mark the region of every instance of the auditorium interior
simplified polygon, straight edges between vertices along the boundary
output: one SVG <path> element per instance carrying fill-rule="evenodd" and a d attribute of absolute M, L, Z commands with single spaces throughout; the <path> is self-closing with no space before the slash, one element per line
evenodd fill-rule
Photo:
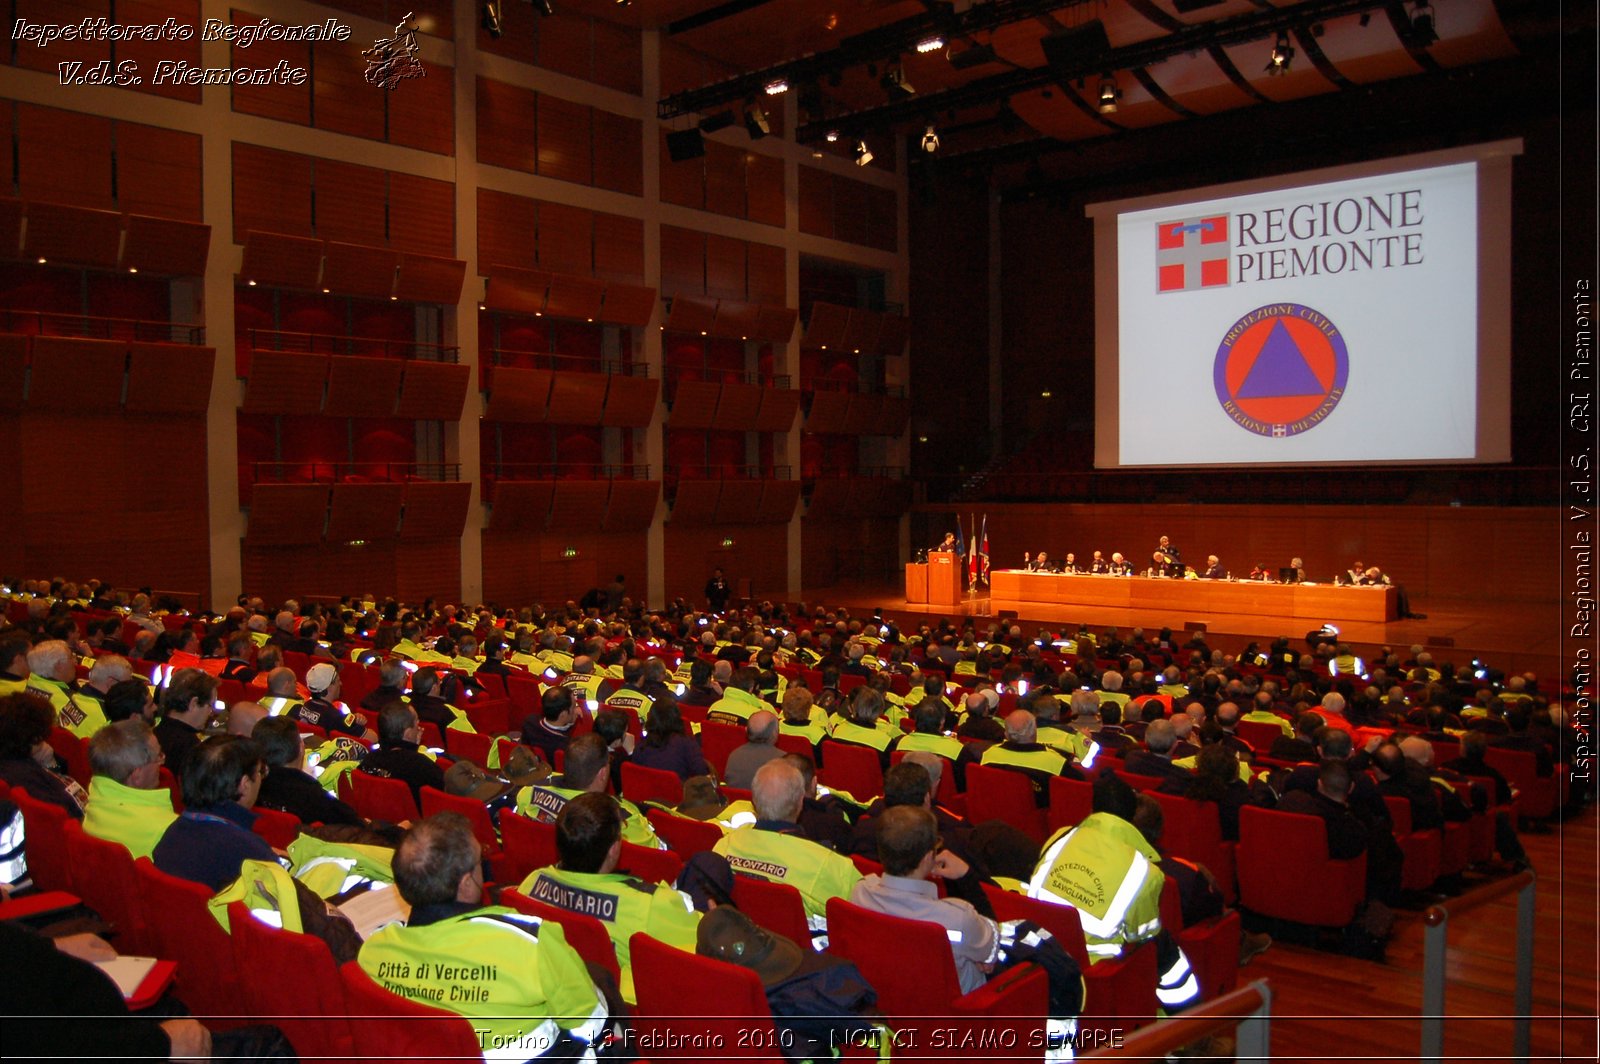
<path fill-rule="evenodd" d="M 0 190 L 0 451 L 12 473 L 0 527 L 0 575 L 17 595 L 23 580 L 97 581 L 217 615 L 248 597 L 337 607 L 342 599 L 557 609 L 617 585 L 643 608 L 703 607 L 712 572 L 726 573 L 733 609 L 764 603 L 887 621 L 900 630 L 1017 624 L 1026 633 L 1197 631 L 1229 655 L 1328 624 L 1367 663 L 1389 652 L 1531 677 L 1579 728 L 1593 729 L 1591 533 L 1594 526 L 1590 362 L 1573 363 L 1573 279 L 1595 276 L 1595 5 L 1507 0 L 304 0 L 14 0 L 0 98 L 10 186 Z M 1505 201 L 1478 201 L 1486 285 L 1478 293 L 1478 450 L 1454 459 L 1266 462 L 1207 459 L 1201 424 L 1227 405 L 1217 337 L 1204 342 L 1204 384 L 1188 392 L 1116 372 L 1117 249 L 1094 205 L 1181 203 L 1189 190 L 1291 187 L 1302 173 L 1372 173 L 1405 156 L 1461 160 L 1477 152 L 1509 177 Z M 1538 897 L 1530 944 L 1516 936 L 1519 879 L 1470 878 L 1468 891 L 1401 910 L 1383 961 L 1281 941 L 1230 980 L 1269 990 L 1273 1058 L 1418 1060 L 1429 1036 L 1431 930 L 1447 907 L 1489 890 L 1449 919 L 1442 1058 L 1511 1058 L 1514 1038 L 1537 1059 L 1595 1059 L 1597 822 L 1592 804 L 1523 831 Z M 1407 374 L 1376 409 L 1423 444 L 1461 417 L 1448 360 L 1438 378 L 1349 353 L 1350 405 L 1386 373 Z M 1123 553 L 1141 575 L 1162 536 L 1223 580 L 1024 574 L 1025 557 Z M 1195 441 L 1154 462 L 1118 463 L 1115 450 L 1147 431 Z M 1421 334 L 1467 312 L 1447 295 L 1396 312 Z M 1514 1023 L 1519 958 L 1531 956 L 1531 1034 Z M 1380 569 L 1387 589 L 1341 587 L 1357 558 Z M 115 41 L 95 23 L 168 25 L 169 32 Z M 1252 998 L 1214 1027 L 1224 1033 L 1261 1002 Z M 952 531 L 964 553 L 929 556 Z M 1162 310 L 1201 292 L 1154 295 Z"/>

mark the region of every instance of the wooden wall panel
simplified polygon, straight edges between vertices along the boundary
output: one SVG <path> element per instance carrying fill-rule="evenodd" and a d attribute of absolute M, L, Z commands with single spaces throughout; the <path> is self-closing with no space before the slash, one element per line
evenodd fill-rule
<path fill-rule="evenodd" d="M 57 75 L 59 62 L 82 62 L 86 67 L 110 58 L 110 43 L 98 40 L 59 40 L 44 48 L 29 44 L 9 45 L 15 48 L 15 62 L 20 67 Z M 15 0 L 15 4 L 7 5 L 7 13 L 16 19 L 41 24 L 75 23 L 85 18 L 111 18 L 110 0 L 79 0 L 65 11 L 60 0 Z"/>
<path fill-rule="evenodd" d="M 786 596 L 788 546 L 786 523 L 743 525 L 732 531 L 714 527 L 691 527 L 667 523 L 664 535 L 664 557 L 665 593 L 668 599 L 682 597 L 694 603 L 704 603 L 704 586 L 714 568 L 722 568 L 731 585 L 737 588 L 743 580 L 748 580 L 753 597 L 778 599 Z M 724 538 L 733 538 L 732 546 L 723 547 Z"/>
<path fill-rule="evenodd" d="M 541 534 L 484 532 L 482 543 L 485 594 L 491 601 L 506 604 L 541 602 L 551 605 L 581 598 L 585 591 L 609 580 L 613 574 L 622 574 L 632 594 L 641 594 L 646 568 L 646 534 L 642 532 L 588 532 L 580 538 L 570 531 Z M 577 553 L 570 558 L 565 555 L 569 547 Z"/>
<path fill-rule="evenodd" d="M 785 250 L 781 247 L 752 242 L 747 245 L 747 289 L 749 302 L 765 306 L 782 307 L 788 304 Z"/>
<path fill-rule="evenodd" d="M 537 95 L 534 91 L 479 76 L 477 80 L 477 157 L 479 162 L 530 173 L 536 173 L 536 145 Z"/>
<path fill-rule="evenodd" d="M 714 213 L 741 218 L 746 214 L 744 165 L 746 152 L 737 147 L 709 139 L 706 143 L 705 170 L 705 209 Z"/>
<path fill-rule="evenodd" d="M 826 237 L 834 237 L 833 198 L 833 177 L 830 173 L 801 164 L 798 168 L 798 192 L 799 226 L 801 232 Z"/>
<path fill-rule="evenodd" d="M 586 17 L 569 17 L 553 19 L 538 20 L 538 65 L 554 71 L 590 81 L 594 65 L 592 20 Z"/>
<path fill-rule="evenodd" d="M 554 272 L 588 276 L 593 273 L 593 212 L 588 209 L 541 201 L 538 208 L 538 268 Z"/>
<path fill-rule="evenodd" d="M 867 186 L 867 222 L 865 242 L 868 246 L 891 252 L 897 250 L 898 232 L 898 201 L 894 190 Z"/>
<path fill-rule="evenodd" d="M 833 235 L 836 239 L 865 245 L 868 240 L 868 204 L 871 187 L 851 179 L 834 176 L 833 181 L 834 204 Z"/>
<path fill-rule="evenodd" d="M 541 93 L 537 103 L 537 173 L 542 176 L 586 185 L 593 182 L 593 139 L 590 106 Z"/>
<path fill-rule="evenodd" d="M 305 84 L 297 85 L 236 85 L 231 88 L 233 111 L 301 125 L 311 125 L 312 81 L 308 78 Z M 311 65 L 311 44 L 296 42 L 258 41 L 247 50 L 230 46 L 232 66 L 274 66 L 282 61 L 291 67 L 309 69 Z M 235 26 L 261 22 L 262 15 L 236 9 L 232 13 Z"/>
<path fill-rule="evenodd" d="M 705 266 L 706 235 L 696 231 L 663 225 L 661 229 L 661 289 L 664 296 L 705 294 L 706 289 Z"/>
<path fill-rule="evenodd" d="M 17 188 L 21 199 L 113 210 L 116 205 L 112 192 L 112 125 L 108 118 L 18 103 L 16 115 L 17 143 Z M 24 52 L 43 51 L 29 48 Z"/>
<path fill-rule="evenodd" d="M 33 340 L 32 367 L 27 406 L 30 411 L 89 411 L 115 414 L 120 406 L 127 351 L 127 342 L 39 336 Z"/>
<path fill-rule="evenodd" d="M 597 187 L 635 196 L 643 195 L 643 140 L 642 123 L 637 119 L 594 108 L 592 114 L 593 159 L 594 163 L 593 184 Z"/>
<path fill-rule="evenodd" d="M 312 83 L 312 115 L 317 128 L 373 140 L 384 140 L 386 115 L 375 96 L 374 86 L 365 81 L 366 62 L 360 53 L 369 44 L 354 36 L 348 42 L 323 42 L 313 46 Z M 401 89 L 410 88 L 414 81 L 423 79 L 411 79 Z M 395 94 L 384 91 L 386 97 Z"/>
<path fill-rule="evenodd" d="M 313 164 L 313 183 L 315 191 L 315 231 L 317 236 L 327 240 L 382 246 L 386 241 L 386 174 L 383 170 L 325 159 L 316 159 Z"/>
<path fill-rule="evenodd" d="M 752 152 L 747 155 L 745 173 L 747 213 L 749 220 L 781 228 L 785 225 L 786 200 L 784 186 L 784 165 L 781 159 Z"/>
<path fill-rule="evenodd" d="M 452 363 L 441 363 L 410 360 L 406 365 L 396 417 L 416 419 L 454 421 L 462 416 L 470 375 L 470 367 Z"/>
<path fill-rule="evenodd" d="M 330 545 L 355 541 L 388 541 L 398 537 L 398 527 L 404 496 L 404 485 L 388 483 L 333 484 L 326 539 Z"/>
<path fill-rule="evenodd" d="M 644 256 L 644 222 L 638 219 L 595 211 L 593 218 L 593 240 L 594 274 L 601 279 L 619 281 L 637 285 L 643 283 L 645 267 Z"/>
<path fill-rule="evenodd" d="M 743 301 L 747 295 L 746 272 L 746 242 L 733 238 L 708 233 L 705 238 L 706 250 L 706 277 L 705 290 L 707 295 L 714 298 Z"/>
<path fill-rule="evenodd" d="M 640 31 L 633 27 L 621 25 L 595 18 L 592 23 L 592 43 L 595 59 L 592 81 L 634 95 L 642 93 L 642 43 Z"/>
<path fill-rule="evenodd" d="M 388 110 L 388 140 L 392 143 L 444 155 L 453 155 L 455 150 L 453 93 L 454 73 L 452 68 L 431 65 L 428 76 L 406 80 L 397 91 L 385 93 Z"/>
<path fill-rule="evenodd" d="M 402 601 L 421 602 L 431 597 L 441 601 L 458 601 L 461 594 L 460 538 L 458 534 L 454 537 L 412 541 L 403 540 L 395 546 L 395 596 Z"/>
<path fill-rule="evenodd" d="M 631 481 L 617 480 L 612 482 L 603 528 L 609 532 L 629 532 L 647 530 L 651 523 L 661 495 L 661 486 L 659 481 Z"/>
<path fill-rule="evenodd" d="M 125 405 L 129 413 L 203 416 L 207 410 L 215 366 L 214 348 L 174 344 L 135 343 L 130 345 L 127 390 Z"/>
<path fill-rule="evenodd" d="M 478 188 L 478 255 L 480 271 L 497 264 L 528 270 L 537 269 L 538 202 L 524 197 Z"/>
<path fill-rule="evenodd" d="M 115 132 L 119 206 L 126 212 L 197 222 L 202 219 L 201 166 L 201 141 L 199 135 L 128 122 L 117 122 Z"/>
<path fill-rule="evenodd" d="M 442 482 L 412 481 L 405 484 L 404 509 L 400 535 L 403 540 L 420 540 L 445 538 L 458 540 L 464 529 L 470 503 L 472 484 L 464 481 Z"/>
<path fill-rule="evenodd" d="M 404 366 L 402 360 L 387 358 L 371 358 L 341 355 L 331 359 L 328 389 L 324 412 L 329 416 L 346 417 L 392 417 L 396 407 Z"/>
<path fill-rule="evenodd" d="M 197 34 L 186 41 L 119 41 L 114 44 L 115 60 L 119 63 L 126 60 L 134 60 L 145 73 L 154 71 L 158 63 L 164 60 L 185 62 L 194 67 L 201 66 L 201 43 Z M 179 25 L 196 26 L 200 24 L 200 5 L 198 0 L 118 0 L 115 11 L 117 21 L 125 24 L 138 25 L 160 23 L 169 17 L 174 18 Z M 202 88 L 197 85 L 167 84 L 157 85 L 147 73 L 142 84 L 133 90 L 194 103 L 200 103 Z"/>
<path fill-rule="evenodd" d="M 306 237 L 313 237 L 312 214 L 312 161 L 310 157 L 234 142 L 232 154 L 234 241 L 243 244 L 246 231 L 257 230 Z"/>

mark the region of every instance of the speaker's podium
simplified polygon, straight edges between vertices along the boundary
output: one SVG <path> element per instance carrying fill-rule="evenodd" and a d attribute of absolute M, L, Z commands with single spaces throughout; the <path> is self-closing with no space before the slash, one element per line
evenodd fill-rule
<path fill-rule="evenodd" d="M 962 602 L 961 584 L 962 578 L 962 567 L 959 554 L 951 551 L 930 551 L 927 580 L 927 602 L 932 605 L 957 606 Z"/>

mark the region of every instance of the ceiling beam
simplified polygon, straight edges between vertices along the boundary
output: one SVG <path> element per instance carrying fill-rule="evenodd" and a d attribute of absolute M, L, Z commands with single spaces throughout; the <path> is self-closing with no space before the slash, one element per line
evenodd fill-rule
<path fill-rule="evenodd" d="M 812 142 L 831 130 L 848 135 L 914 123 L 936 113 L 991 104 L 1026 91 L 1117 71 L 1148 67 L 1178 55 L 1269 38 L 1280 32 L 1322 21 L 1384 8 L 1390 0 L 1309 0 L 1291 7 L 1254 12 L 1191 26 L 1168 35 L 1117 48 L 1068 70 L 1047 65 L 999 74 L 961 86 L 799 126 L 794 137 L 800 143 Z"/>
<path fill-rule="evenodd" d="M 919 41 L 938 35 L 948 39 L 983 32 L 1068 7 L 1086 6 L 1096 0 L 991 0 L 957 13 L 951 5 L 936 5 L 934 10 L 875 28 L 842 40 L 835 48 L 746 73 L 696 89 L 676 93 L 658 101 L 658 118 L 668 120 L 758 96 L 767 84 L 781 79 L 792 85 L 817 81 L 867 63 L 888 61 L 913 50 Z M 731 0 L 729 5 L 752 0 Z"/>

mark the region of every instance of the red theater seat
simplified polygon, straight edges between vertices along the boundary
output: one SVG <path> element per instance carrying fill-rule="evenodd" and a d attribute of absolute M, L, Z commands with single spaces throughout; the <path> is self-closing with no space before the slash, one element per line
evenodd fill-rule
<path fill-rule="evenodd" d="M 1365 894 L 1366 856 L 1337 861 L 1329 858 L 1325 824 L 1318 818 L 1246 806 L 1240 810 L 1240 838 L 1237 851 L 1237 869 L 1240 905 L 1254 912 L 1300 923 L 1333 928 L 1342 928 L 1351 922 Z"/>

